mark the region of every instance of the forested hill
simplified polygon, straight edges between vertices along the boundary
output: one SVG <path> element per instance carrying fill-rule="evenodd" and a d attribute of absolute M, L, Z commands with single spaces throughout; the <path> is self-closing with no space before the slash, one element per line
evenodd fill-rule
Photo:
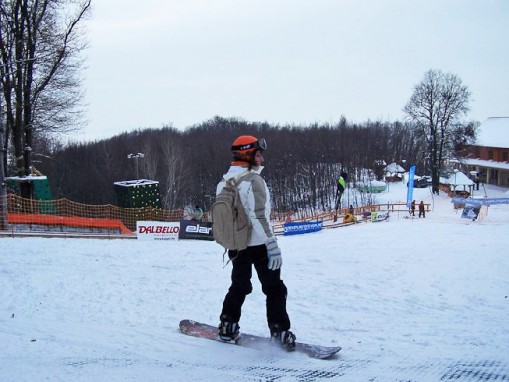
<path fill-rule="evenodd" d="M 301 207 L 323 209 L 329 209 L 334 200 L 335 182 L 340 170 L 351 174 L 353 182 L 361 169 L 376 169 L 378 161 L 416 163 L 420 172 L 425 164 L 426 151 L 418 129 L 409 124 L 398 122 L 368 122 L 360 124 L 349 123 L 343 118 L 336 124 L 317 124 L 309 126 L 283 126 L 254 122 L 248 122 L 240 119 L 217 117 L 181 132 L 172 128 L 149 129 L 126 133 L 104 140 L 86 143 L 74 143 L 49 154 L 52 159 L 39 164 L 39 170 L 48 176 L 55 199 L 64 197 L 73 201 L 90 204 L 116 204 L 113 182 L 136 179 L 136 162 L 138 166 L 138 179 L 159 180 L 164 209 L 183 208 L 188 205 L 200 205 L 208 209 L 213 201 L 216 184 L 227 169 L 231 158 L 230 145 L 237 136 L 247 134 L 266 138 L 269 149 L 264 153 L 265 167 L 263 174 L 273 193 L 273 204 L 276 211 L 294 210 Z M 128 154 L 144 153 L 144 158 L 128 159 Z"/>

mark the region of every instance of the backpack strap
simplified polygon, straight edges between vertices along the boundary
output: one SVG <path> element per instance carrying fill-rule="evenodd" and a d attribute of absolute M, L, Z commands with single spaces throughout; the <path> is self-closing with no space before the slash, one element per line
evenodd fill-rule
<path fill-rule="evenodd" d="M 232 261 L 236 259 L 239 255 L 239 252 L 241 251 L 237 251 L 237 255 L 230 259 L 230 257 L 226 263 L 224 261 L 224 257 L 228 250 L 226 248 L 225 251 L 223 253 L 223 268 L 224 268 Z"/>

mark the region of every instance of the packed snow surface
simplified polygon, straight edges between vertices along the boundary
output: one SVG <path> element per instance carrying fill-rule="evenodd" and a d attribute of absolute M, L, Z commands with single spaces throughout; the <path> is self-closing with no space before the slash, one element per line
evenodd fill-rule
<path fill-rule="evenodd" d="M 509 205 L 491 206 L 482 221 L 464 220 L 446 195 L 432 196 L 428 189 L 414 189 L 414 200 L 433 204 L 425 219 L 408 218 L 406 213 L 393 213 L 387 222 L 365 223 L 303 235 L 278 238 L 283 254 L 282 276 L 289 290 L 287 306 L 298 341 L 343 347 L 340 353 L 330 360 L 316 360 L 299 353 L 285 353 L 276 348 L 261 351 L 183 335 L 178 329 L 179 320 L 186 318 L 217 325 L 223 297 L 229 286 L 231 264 L 223 268 L 222 248 L 212 241 L 152 241 L 42 238 L 0 238 L 0 381 L 318 381 L 322 380 L 367 381 L 509 380 Z M 246 300 L 240 325 L 241 331 L 259 335 L 268 335 L 265 319 L 265 301 L 258 280 L 253 276 L 254 291 Z M 401 184 L 390 184 L 388 191 L 376 196 L 378 202 L 406 202 L 406 188 Z M 509 197 L 505 189 L 486 186 L 487 197 Z"/>

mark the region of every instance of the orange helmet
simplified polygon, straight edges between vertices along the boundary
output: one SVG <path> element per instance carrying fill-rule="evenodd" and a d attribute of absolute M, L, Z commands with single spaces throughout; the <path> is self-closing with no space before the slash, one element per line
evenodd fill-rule
<path fill-rule="evenodd" d="M 267 145 L 264 138 L 258 139 L 253 136 L 247 135 L 242 135 L 235 139 L 232 144 L 231 149 L 234 155 L 234 160 L 238 161 L 242 161 L 250 163 L 254 163 L 254 158 L 256 151 L 260 150 L 262 151 L 267 149 Z"/>

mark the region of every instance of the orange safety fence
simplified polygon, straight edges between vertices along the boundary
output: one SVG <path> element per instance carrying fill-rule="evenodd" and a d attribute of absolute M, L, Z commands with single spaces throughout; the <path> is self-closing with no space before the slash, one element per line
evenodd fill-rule
<path fill-rule="evenodd" d="M 89 228 L 113 229 L 117 230 L 124 235 L 131 235 L 134 233 L 126 227 L 120 220 L 116 219 L 85 218 L 81 217 L 69 217 L 40 214 L 37 215 L 33 214 L 23 214 L 7 213 L 7 219 L 9 224 L 36 224 L 66 227 Z"/>
<path fill-rule="evenodd" d="M 120 228 L 122 233 L 131 233 L 136 231 L 136 221 L 181 221 L 184 217 L 183 209 L 173 210 L 165 210 L 153 208 L 122 208 L 111 205 L 90 205 L 73 202 L 65 198 L 56 200 L 44 200 L 26 199 L 10 193 L 7 197 L 7 215 L 9 224 L 33 224 L 68 227 L 108 228 Z"/>

